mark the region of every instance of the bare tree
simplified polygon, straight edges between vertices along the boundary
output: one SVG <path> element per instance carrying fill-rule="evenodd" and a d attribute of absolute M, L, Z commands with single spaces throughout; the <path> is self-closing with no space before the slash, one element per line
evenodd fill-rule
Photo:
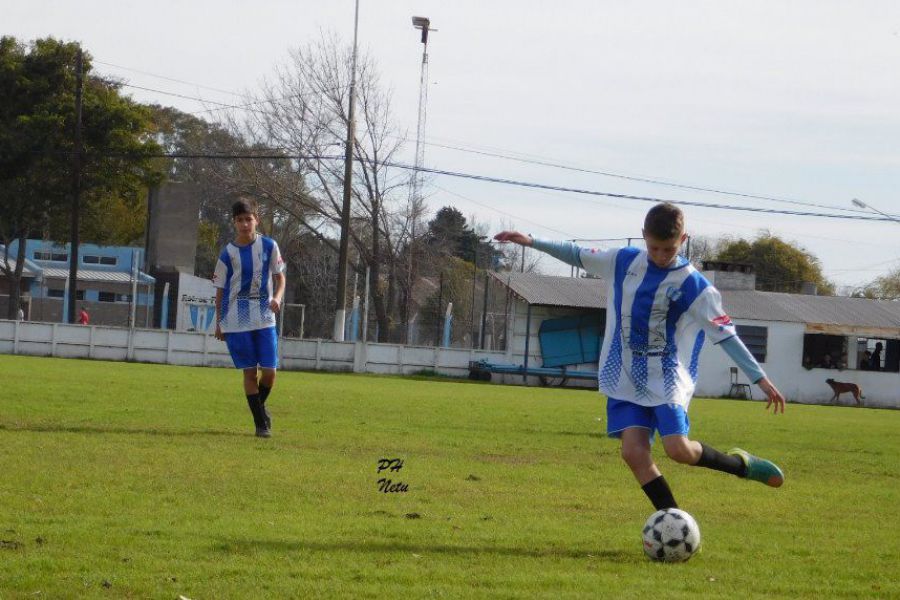
<path fill-rule="evenodd" d="M 341 218 L 344 170 L 342 159 L 346 133 L 351 50 L 330 34 L 291 52 L 288 63 L 278 66 L 273 77 L 264 83 L 253 109 L 240 117 L 230 116 L 230 128 L 241 135 L 259 154 L 283 155 L 285 159 L 242 160 L 236 171 L 221 174 L 270 205 L 281 218 L 294 222 L 297 231 L 309 234 L 337 254 Z M 380 333 L 392 332 L 398 321 L 398 286 L 405 285 L 401 255 L 409 244 L 416 211 L 411 209 L 408 188 L 411 178 L 405 171 L 388 166 L 401 148 L 403 135 L 397 135 L 390 111 L 390 93 L 382 88 L 376 66 L 370 57 L 364 55 L 357 60 L 357 84 L 358 104 L 352 189 L 351 222 L 351 266 L 361 273 L 370 268 L 372 298 Z M 319 303 L 330 303 L 327 298 L 318 298 Z"/>

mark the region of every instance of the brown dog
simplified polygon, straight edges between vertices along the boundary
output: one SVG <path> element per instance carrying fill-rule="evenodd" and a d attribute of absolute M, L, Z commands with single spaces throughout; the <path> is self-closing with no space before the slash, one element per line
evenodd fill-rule
<path fill-rule="evenodd" d="M 830 399 L 830 402 L 834 403 L 838 401 L 841 394 L 847 392 L 852 394 L 858 406 L 861 405 L 861 399 L 865 399 L 865 397 L 860 386 L 854 383 L 839 382 L 830 378 L 825 381 L 831 388 L 835 395 Z"/>

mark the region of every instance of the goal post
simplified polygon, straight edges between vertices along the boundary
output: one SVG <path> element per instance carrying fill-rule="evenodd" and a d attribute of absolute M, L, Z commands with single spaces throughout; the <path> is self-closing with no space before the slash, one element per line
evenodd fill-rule
<path fill-rule="evenodd" d="M 305 319 L 305 304 L 289 303 L 283 304 L 279 322 L 279 337 L 283 337 L 303 339 L 304 335 Z"/>

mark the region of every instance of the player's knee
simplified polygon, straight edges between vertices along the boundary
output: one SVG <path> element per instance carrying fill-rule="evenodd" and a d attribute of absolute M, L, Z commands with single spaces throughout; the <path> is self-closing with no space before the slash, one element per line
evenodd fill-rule
<path fill-rule="evenodd" d="M 640 446 L 632 445 L 623 445 L 621 448 L 621 455 L 623 460 L 631 467 L 641 466 L 647 463 L 652 459 L 648 449 Z"/>
<path fill-rule="evenodd" d="M 676 462 L 684 464 L 692 464 L 697 461 L 694 453 L 685 440 L 679 440 L 668 443 L 664 443 L 664 446 L 667 456 Z"/>

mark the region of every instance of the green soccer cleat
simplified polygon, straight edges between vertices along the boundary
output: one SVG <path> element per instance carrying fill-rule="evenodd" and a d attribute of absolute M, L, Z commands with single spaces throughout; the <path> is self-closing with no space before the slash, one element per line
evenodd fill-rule
<path fill-rule="evenodd" d="M 780 487 L 784 482 L 784 475 L 780 468 L 771 461 L 755 456 L 739 448 L 734 448 L 727 453 L 733 455 L 740 457 L 746 466 L 746 478 L 751 480 L 758 481 L 772 487 Z"/>

